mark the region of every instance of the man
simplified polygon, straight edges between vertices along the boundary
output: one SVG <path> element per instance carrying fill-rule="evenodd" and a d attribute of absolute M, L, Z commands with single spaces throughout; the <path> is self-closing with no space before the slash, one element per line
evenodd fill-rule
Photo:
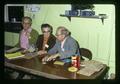
<path fill-rule="evenodd" d="M 56 43 L 54 47 L 48 51 L 48 55 L 49 54 L 53 56 L 43 58 L 42 61 L 50 61 L 58 57 L 62 60 L 65 59 L 69 58 L 74 55 L 76 55 L 80 56 L 79 48 L 77 43 L 75 39 L 70 36 L 70 34 L 69 30 L 62 26 L 61 26 L 57 28 L 56 35 L 56 39 L 57 37 Z"/>
<path fill-rule="evenodd" d="M 38 36 L 38 32 L 31 28 L 32 23 L 32 19 L 30 17 L 26 16 L 22 18 L 22 26 L 23 28 L 21 32 L 20 33 L 19 39 L 19 43 L 18 43 L 13 47 L 19 47 L 23 49 L 23 53 L 24 53 L 29 50 L 30 50 L 31 45 L 34 45 L 36 41 Z M 23 77 L 25 74 L 12 71 L 11 70 L 11 75 L 18 75 L 16 78 L 18 79 Z M 7 74 L 7 71 L 6 72 Z"/>
<path fill-rule="evenodd" d="M 20 33 L 20 48 L 21 48 L 26 51 L 26 50 L 30 49 L 31 45 L 34 45 L 37 39 L 38 33 L 34 30 L 31 28 L 32 23 L 32 19 L 31 18 L 26 16 L 27 17 L 23 17 L 22 20 L 22 24 L 23 28 L 21 32 Z"/>
<path fill-rule="evenodd" d="M 21 21 L 22 25 L 22 29 L 23 28 L 20 32 L 19 36 L 19 40 L 17 44 L 14 45 L 14 48 L 12 48 L 6 51 L 6 52 L 10 52 L 17 49 L 16 48 L 16 47 L 19 48 L 20 48 L 24 51 L 22 52 L 30 51 L 31 51 L 31 52 L 35 50 L 35 49 L 32 48 L 36 46 L 33 45 L 35 45 L 37 38 L 39 34 L 37 31 L 31 28 L 32 23 L 32 19 L 30 17 L 26 16 L 22 18 L 22 23 Z"/>

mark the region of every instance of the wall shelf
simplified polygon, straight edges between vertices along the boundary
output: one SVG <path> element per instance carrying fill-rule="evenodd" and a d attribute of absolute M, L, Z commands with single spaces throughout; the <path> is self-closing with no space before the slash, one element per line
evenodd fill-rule
<path fill-rule="evenodd" d="M 78 16 L 68 15 L 60 14 L 61 17 L 66 17 L 70 20 L 68 21 L 71 21 L 71 17 L 74 17 L 85 18 L 97 19 L 101 19 L 101 20 L 104 25 L 104 19 L 108 18 L 107 17 L 107 16 L 98 15 L 100 16 L 97 15 L 93 16 Z"/>
<path fill-rule="evenodd" d="M 4 24 L 5 28 L 5 31 L 10 32 L 19 33 L 22 29 L 22 27 L 21 22 L 5 22 Z"/>

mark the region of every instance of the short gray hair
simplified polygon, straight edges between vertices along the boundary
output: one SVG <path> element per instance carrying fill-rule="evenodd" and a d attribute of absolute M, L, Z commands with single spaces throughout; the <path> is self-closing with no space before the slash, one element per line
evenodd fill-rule
<path fill-rule="evenodd" d="M 63 26 L 59 26 L 56 31 L 56 35 L 57 33 L 60 29 L 61 35 L 69 36 L 70 35 L 70 31 L 66 28 Z"/>
<path fill-rule="evenodd" d="M 25 15 L 22 19 L 22 23 L 25 19 L 28 19 L 31 25 L 32 23 L 32 19 L 30 17 L 26 16 Z"/>

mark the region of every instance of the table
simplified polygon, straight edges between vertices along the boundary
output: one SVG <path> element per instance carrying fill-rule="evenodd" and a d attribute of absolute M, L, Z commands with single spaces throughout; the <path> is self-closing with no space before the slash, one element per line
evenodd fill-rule
<path fill-rule="evenodd" d="M 109 68 L 104 64 L 104 65 L 103 69 L 98 72 L 97 72 L 90 76 L 85 76 L 80 74 L 76 74 L 76 72 L 70 72 L 68 71 L 68 67 L 71 65 L 66 63 L 64 66 L 56 65 L 54 65 L 53 62 L 49 62 L 46 64 L 42 64 L 41 59 L 41 57 L 39 56 L 37 56 L 31 59 L 25 59 L 23 58 L 11 60 L 5 60 L 5 68 L 13 69 L 14 70 L 18 70 L 22 72 L 34 75 L 43 77 L 53 79 L 103 79 L 106 74 L 107 73 Z"/>

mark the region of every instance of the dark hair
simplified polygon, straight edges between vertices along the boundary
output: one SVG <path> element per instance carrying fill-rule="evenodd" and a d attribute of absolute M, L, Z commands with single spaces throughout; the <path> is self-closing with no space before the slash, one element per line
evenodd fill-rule
<path fill-rule="evenodd" d="M 53 29 L 51 25 L 47 24 L 42 24 L 41 26 L 41 30 L 42 30 L 47 27 L 49 28 L 51 33 L 53 32 Z"/>
<path fill-rule="evenodd" d="M 22 18 L 22 23 L 24 20 L 25 19 L 29 19 L 31 24 L 32 24 L 32 19 L 30 17 L 26 16 Z"/>

